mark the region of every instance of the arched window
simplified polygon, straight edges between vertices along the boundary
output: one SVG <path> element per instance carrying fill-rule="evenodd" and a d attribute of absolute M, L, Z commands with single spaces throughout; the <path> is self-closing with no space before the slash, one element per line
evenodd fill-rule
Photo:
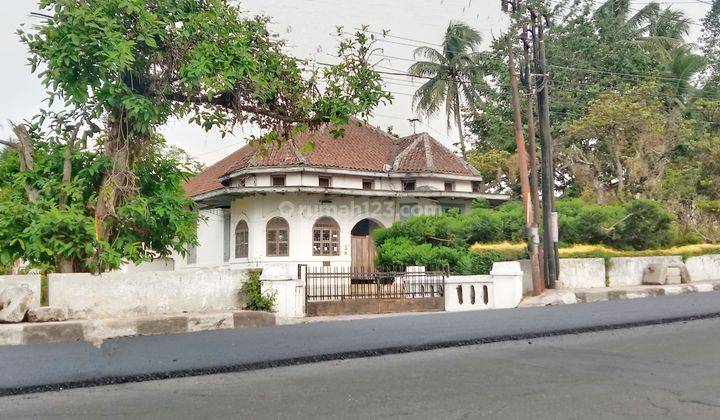
<path fill-rule="evenodd" d="M 339 236 L 339 226 L 334 219 L 328 217 L 324 217 L 317 220 L 313 227 L 313 234 L 312 238 L 313 244 L 313 256 L 336 256 L 340 255 L 339 248 L 340 243 Z"/>
<path fill-rule="evenodd" d="M 235 231 L 235 258 L 247 258 L 248 256 L 249 231 L 247 221 L 242 220 L 237 223 Z"/>
<path fill-rule="evenodd" d="M 266 252 L 267 256 L 289 256 L 289 229 L 287 221 L 284 218 L 276 217 L 268 221 L 266 228 Z"/>

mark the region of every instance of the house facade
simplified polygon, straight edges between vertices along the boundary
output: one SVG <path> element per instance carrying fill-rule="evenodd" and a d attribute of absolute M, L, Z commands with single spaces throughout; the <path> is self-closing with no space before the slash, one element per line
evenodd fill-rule
<path fill-rule="evenodd" d="M 264 150 L 253 144 L 248 144 L 199 174 L 185 185 L 186 194 L 198 203 L 205 218 L 198 231 L 200 245 L 183 258 L 176 258 L 175 268 L 228 265 L 240 268 L 250 268 L 283 265 L 291 272 L 300 264 L 312 266 L 337 266 L 370 269 L 374 265 L 375 247 L 371 234 L 375 228 L 388 226 L 417 214 L 432 214 L 455 208 L 466 212 L 475 198 L 483 197 L 491 201 L 504 201 L 506 196 L 483 194 L 483 182 L 477 171 L 426 133 L 398 139 L 374 127 L 351 121 L 342 137 L 335 138 L 330 127 L 325 126 Z"/>

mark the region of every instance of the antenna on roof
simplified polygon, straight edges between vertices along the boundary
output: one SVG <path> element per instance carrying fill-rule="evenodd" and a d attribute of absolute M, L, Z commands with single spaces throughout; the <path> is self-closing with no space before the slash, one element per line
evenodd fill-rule
<path fill-rule="evenodd" d="M 420 122 L 420 119 L 416 118 L 411 118 L 407 120 L 412 124 L 413 134 L 416 134 L 416 123 Z"/>

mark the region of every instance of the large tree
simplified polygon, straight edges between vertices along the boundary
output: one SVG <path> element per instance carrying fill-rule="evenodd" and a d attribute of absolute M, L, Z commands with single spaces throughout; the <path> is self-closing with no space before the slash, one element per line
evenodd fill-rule
<path fill-rule="evenodd" d="M 133 199 L 116 206 L 119 228 L 110 242 L 97 241 L 93 208 L 98 197 L 104 174 L 110 167 L 110 160 L 97 149 L 87 145 L 84 140 L 86 130 L 65 124 L 66 120 L 53 116 L 53 130 L 43 130 L 38 120 L 14 127 L 24 143 L 3 141 L 10 146 L 0 154 L 0 266 L 10 267 L 14 261 L 23 260 L 35 267 L 60 272 L 94 272 L 118 267 L 126 261 L 140 262 L 168 256 L 173 252 L 183 252 L 186 245 L 196 243 L 196 230 L 199 216 L 192 201 L 185 198 L 182 184 L 200 167 L 181 151 L 167 146 L 161 137 L 152 138 L 146 153 L 134 160 L 131 169 L 134 190 Z"/>
<path fill-rule="evenodd" d="M 342 42 L 339 49 L 340 64 L 318 70 L 283 52 L 283 43 L 267 29 L 268 18 L 247 16 L 225 0 L 41 0 L 40 5 L 49 15 L 38 27 L 20 34 L 30 51 L 30 63 L 48 89 L 50 101 L 61 100 L 82 118 L 74 123 L 93 127 L 93 138 L 107 162 L 102 171 L 96 199 L 92 203 L 96 240 L 101 246 L 100 255 L 123 234 L 121 207 L 134 201 L 138 187 L 133 171 L 136 162 L 156 150 L 156 129 L 172 118 L 185 117 L 207 129 L 220 128 L 224 133 L 243 123 L 255 124 L 267 132 L 266 140 L 281 141 L 296 130 L 310 128 L 327 121 L 342 127 L 352 115 L 367 116 L 374 106 L 392 98 L 381 89 L 380 78 L 368 61 L 372 40 L 361 34 Z M 22 131 L 17 131 L 19 147 L 32 142 Z"/>
<path fill-rule="evenodd" d="M 426 116 L 431 117 L 441 112 L 446 116 L 448 129 L 454 124 L 458 131 L 460 147 L 463 157 L 467 156 L 466 140 L 464 134 L 462 116 L 463 107 L 473 108 L 479 101 L 479 93 L 484 82 L 479 60 L 481 56 L 478 52 L 482 39 L 480 32 L 463 23 L 451 22 L 446 29 L 441 50 L 430 47 L 419 47 L 414 52 L 415 59 L 421 59 L 410 66 L 409 73 L 426 81 L 414 94 L 413 103 L 415 109 Z"/>
<path fill-rule="evenodd" d="M 618 200 L 623 201 L 633 197 L 654 198 L 657 193 L 676 146 L 683 141 L 688 133 L 682 119 L 677 114 L 665 109 L 662 102 L 657 99 L 655 85 L 639 86 L 625 93 L 604 93 L 590 103 L 588 114 L 568 125 L 565 130 L 566 134 L 560 138 L 563 148 L 561 159 L 567 166 L 576 186 L 585 194 L 602 203 Z"/>

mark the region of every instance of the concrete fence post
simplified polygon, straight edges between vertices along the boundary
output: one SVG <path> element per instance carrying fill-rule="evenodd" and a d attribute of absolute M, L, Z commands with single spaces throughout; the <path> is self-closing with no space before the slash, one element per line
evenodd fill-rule
<path fill-rule="evenodd" d="M 505 262 L 501 264 L 495 263 L 490 274 L 492 277 L 494 289 L 495 308 L 499 309 L 504 308 L 514 308 L 518 306 L 522 299 L 523 295 L 523 272 L 519 262 Z"/>

